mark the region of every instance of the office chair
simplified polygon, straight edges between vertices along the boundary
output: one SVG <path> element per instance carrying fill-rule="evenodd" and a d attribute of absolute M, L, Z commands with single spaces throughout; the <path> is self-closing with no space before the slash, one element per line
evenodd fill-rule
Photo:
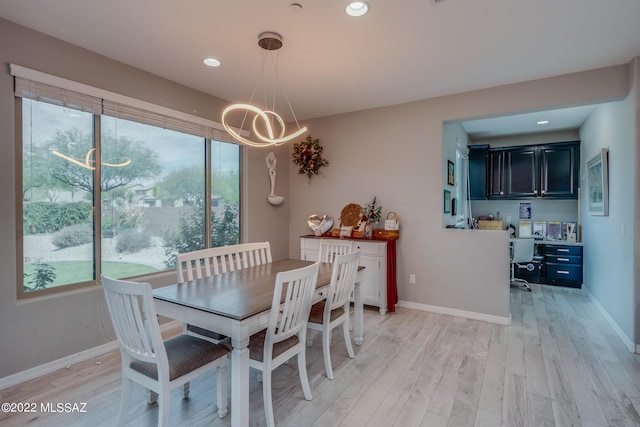
<path fill-rule="evenodd" d="M 518 238 L 513 240 L 511 263 L 511 278 L 510 282 L 513 284 L 520 283 L 529 291 L 531 291 L 529 284 L 525 279 L 515 278 L 515 268 L 527 268 L 527 266 L 533 259 L 535 242 L 533 238 Z"/>

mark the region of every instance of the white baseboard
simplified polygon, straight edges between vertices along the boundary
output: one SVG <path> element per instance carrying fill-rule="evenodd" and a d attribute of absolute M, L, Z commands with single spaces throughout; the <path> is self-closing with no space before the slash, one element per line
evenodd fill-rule
<path fill-rule="evenodd" d="M 19 384 L 70 366 L 118 349 L 118 342 L 115 340 L 110 342 L 55 360 L 17 373 L 6 377 L 0 378 L 0 390 Z M 177 325 L 178 321 L 170 321 L 161 325 L 161 331 L 169 330 Z"/>
<path fill-rule="evenodd" d="M 488 322 L 503 325 L 511 325 L 511 315 L 504 317 L 496 316 L 480 313 L 461 310 L 438 306 L 417 303 L 406 301 L 399 301 L 396 306 L 407 308 L 436 313 L 449 315 Z"/>
<path fill-rule="evenodd" d="M 588 290 L 587 288 L 583 286 L 583 291 L 587 294 L 591 301 L 605 318 L 609 324 L 615 332 L 623 342 L 624 346 L 628 349 L 629 352 L 634 353 L 640 354 L 640 344 L 636 344 L 631 341 L 605 309 Z"/>

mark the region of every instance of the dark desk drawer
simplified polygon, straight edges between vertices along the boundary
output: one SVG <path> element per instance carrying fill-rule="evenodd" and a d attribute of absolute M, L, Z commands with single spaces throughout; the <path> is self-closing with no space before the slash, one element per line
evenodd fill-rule
<path fill-rule="evenodd" d="M 551 245 L 545 245 L 545 255 L 570 256 L 582 256 L 582 246 L 573 246 Z"/>
<path fill-rule="evenodd" d="M 570 264 L 582 264 L 582 256 L 562 255 L 551 255 L 547 254 L 546 259 L 545 257 L 547 263 Z"/>
<path fill-rule="evenodd" d="M 560 281 L 568 281 L 580 283 L 582 282 L 582 264 L 566 264 L 546 263 L 545 268 L 546 279 L 553 281 L 559 280 Z"/>

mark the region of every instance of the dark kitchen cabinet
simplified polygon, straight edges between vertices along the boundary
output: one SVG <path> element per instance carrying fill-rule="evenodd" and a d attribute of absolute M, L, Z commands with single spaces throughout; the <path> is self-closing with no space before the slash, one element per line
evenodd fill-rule
<path fill-rule="evenodd" d="M 540 168 L 540 196 L 545 197 L 570 198 L 577 198 L 578 194 L 579 166 L 579 142 L 571 142 L 569 143 L 559 143 L 540 146 L 539 150 L 541 167 Z"/>
<path fill-rule="evenodd" d="M 504 160 L 505 156 L 505 150 L 489 150 L 488 154 L 487 169 L 488 178 L 487 187 L 487 194 L 489 198 L 505 198 L 505 175 L 504 170 L 505 164 Z"/>
<path fill-rule="evenodd" d="M 474 169 L 478 177 L 477 183 L 472 172 L 470 149 L 470 178 L 472 187 L 476 187 L 470 198 L 475 199 L 482 199 L 481 190 L 483 183 L 486 187 L 485 194 L 489 199 L 525 199 L 538 198 L 577 199 L 578 194 L 579 164 L 579 141 L 538 145 L 520 146 L 490 149 L 486 146 L 486 174 L 483 178 L 481 173 Z M 480 168 L 481 160 L 473 167 Z"/>
<path fill-rule="evenodd" d="M 487 167 L 488 145 L 479 145 L 475 146 L 469 146 L 469 198 L 472 200 L 483 200 L 487 198 Z"/>
<path fill-rule="evenodd" d="M 513 148 L 505 151 L 505 172 L 506 198 L 521 198 L 534 197 L 538 196 L 538 150 L 537 146 L 527 146 L 520 148 Z"/>

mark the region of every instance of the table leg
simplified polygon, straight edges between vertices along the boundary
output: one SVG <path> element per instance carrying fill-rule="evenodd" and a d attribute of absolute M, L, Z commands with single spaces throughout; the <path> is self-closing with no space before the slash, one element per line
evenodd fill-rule
<path fill-rule="evenodd" d="M 354 340 L 356 345 L 362 345 L 363 341 L 363 308 L 362 287 L 360 283 L 361 282 L 357 282 L 354 288 Z"/>
<path fill-rule="evenodd" d="M 247 427 L 249 423 L 249 351 L 247 347 L 249 343 L 249 336 L 241 333 L 239 337 L 233 334 L 232 339 L 233 349 L 231 355 L 231 369 L 232 373 L 231 380 L 231 423 L 232 427 Z"/>

